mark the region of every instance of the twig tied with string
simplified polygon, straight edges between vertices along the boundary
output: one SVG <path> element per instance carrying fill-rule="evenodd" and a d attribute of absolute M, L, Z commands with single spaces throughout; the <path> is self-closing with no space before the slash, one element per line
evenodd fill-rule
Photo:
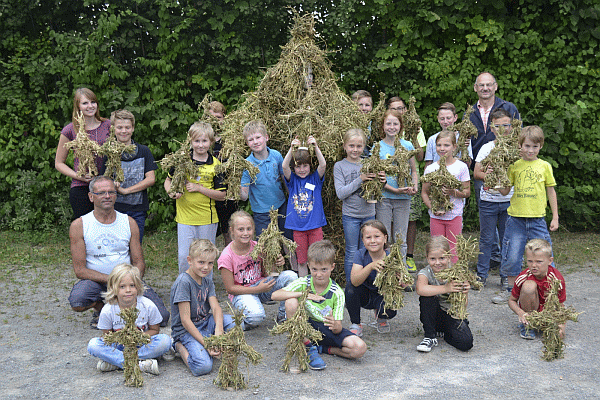
<path fill-rule="evenodd" d="M 565 344 L 560 332 L 568 320 L 578 323 L 578 317 L 579 313 L 571 306 L 567 307 L 559 301 L 558 293 L 561 288 L 562 283 L 559 279 L 552 278 L 549 289 L 546 294 L 544 307 L 541 312 L 535 311 L 529 313 L 527 317 L 529 328 L 534 329 L 542 330 L 542 340 L 544 347 L 542 358 L 547 361 L 551 361 L 555 359 L 564 357 L 564 352 Z"/>
<path fill-rule="evenodd" d="M 402 187 L 406 180 L 406 186 L 412 186 L 412 182 L 411 167 L 409 162 L 412 157 L 419 153 L 419 150 L 407 150 L 401 143 L 400 137 L 397 134 L 394 143 L 395 153 L 387 159 L 390 163 L 386 174 L 395 177 L 399 187 Z"/>
<path fill-rule="evenodd" d="M 234 310 L 229 306 L 235 320 L 235 327 L 223 334 L 218 336 L 204 337 L 205 347 L 208 349 L 215 349 L 221 352 L 221 364 L 217 376 L 212 383 L 223 389 L 243 389 L 247 387 L 247 382 L 239 371 L 239 355 L 245 356 L 248 364 L 257 365 L 264 357 L 246 342 L 242 324 L 244 317 L 243 310 L 238 309 Z"/>
<path fill-rule="evenodd" d="M 374 281 L 374 285 L 379 288 L 379 293 L 383 295 L 383 300 L 385 304 L 384 315 L 385 309 L 394 310 L 398 310 L 404 306 L 404 289 L 403 285 L 413 285 L 414 279 L 410 274 L 404 261 L 401 250 L 401 246 L 403 242 L 401 234 L 397 233 L 395 243 L 390 246 L 390 253 L 384 259 L 384 264 L 381 271 L 377 275 Z"/>
<path fill-rule="evenodd" d="M 458 131 L 459 135 L 457 139 L 457 148 L 454 155 L 461 154 L 461 161 L 469 164 L 470 157 L 469 157 L 467 141 L 472 137 L 477 139 L 478 133 L 477 128 L 473 124 L 470 119 L 470 115 L 474 112 L 472 105 L 469 105 L 461 122 L 454 124 L 447 128 L 448 130 L 453 131 Z"/>
<path fill-rule="evenodd" d="M 114 125 L 111 125 L 110 130 L 110 134 L 107 140 L 99 149 L 98 154 L 106 157 L 105 167 L 106 167 L 104 175 L 112 179 L 117 182 L 124 182 L 124 174 L 121 163 L 122 154 L 127 153 L 131 154 L 135 152 L 136 148 L 134 144 L 127 145 L 118 141 L 116 137 L 115 129 Z"/>
<path fill-rule="evenodd" d="M 78 112 L 77 117 L 77 121 L 79 128 L 75 139 L 69 142 L 64 145 L 67 150 L 72 148 L 79 162 L 77 174 L 77 177 L 83 177 L 87 175 L 92 176 L 98 175 L 98 170 L 95 159 L 99 155 L 100 145 L 94 141 L 90 139 L 85 129 L 85 119 L 82 112 Z"/>
<path fill-rule="evenodd" d="M 178 142 L 181 146 L 178 150 L 165 156 L 160 162 L 161 168 L 170 174 L 172 180 L 170 189 L 167 194 L 180 193 L 184 193 L 186 184 L 189 177 L 196 177 L 198 173 L 198 168 L 194 163 L 190 154 L 191 145 L 189 139 L 184 142 L 185 143 Z"/>
<path fill-rule="evenodd" d="M 380 143 L 376 142 L 372 149 L 371 155 L 369 157 L 362 160 L 361 173 L 365 174 L 374 173 L 376 174 L 381 171 L 387 172 L 389 171 L 394 172 L 395 168 L 392 166 L 392 162 L 389 160 L 382 160 L 380 157 Z M 366 180 L 361 183 L 362 197 L 368 202 L 376 202 L 382 199 L 382 192 L 384 184 L 380 182 L 378 176 L 377 176 L 371 180 Z"/>
<path fill-rule="evenodd" d="M 426 174 L 421 177 L 421 182 L 428 182 L 431 184 L 429 194 L 431 201 L 431 209 L 434 213 L 439 211 L 448 212 L 454 208 L 449 195 L 445 195 L 442 190 L 444 187 L 448 189 L 454 189 L 458 190 L 462 189 L 462 183 L 447 170 L 445 161 L 447 156 L 442 156 L 438 162 L 440 167 L 435 171 Z"/>
<path fill-rule="evenodd" d="M 485 172 L 490 165 L 493 169 L 491 172 L 486 174 L 484 181 L 484 186 L 490 188 L 495 188 L 512 186 L 508 176 L 508 170 L 511 164 L 520 159 L 520 151 L 518 143 L 518 138 L 521 131 L 521 121 L 515 118 L 512 122 L 512 130 L 510 134 L 505 134 L 505 128 L 501 126 L 496 138 L 495 145 L 488 156 L 481 163 L 482 170 Z"/>
<path fill-rule="evenodd" d="M 258 167 L 251 162 L 245 159 L 237 152 L 232 152 L 227 160 L 215 167 L 215 173 L 224 175 L 223 184 L 227 186 L 226 194 L 226 198 L 230 200 L 241 200 L 241 180 L 245 169 L 250 174 L 251 183 L 255 181 L 257 175 L 260 171 Z"/>
<path fill-rule="evenodd" d="M 315 343 L 323 339 L 322 333 L 313 328 L 308 320 L 309 316 L 305 305 L 309 292 L 308 287 L 298 299 L 298 307 L 295 313 L 282 324 L 277 324 L 269 331 L 273 335 L 287 333 L 288 337 L 288 341 L 286 345 L 287 352 L 281 369 L 286 372 L 288 371 L 293 358 L 296 357 L 298 361 L 300 370 L 305 372 L 308 368 L 308 360 L 307 351 L 303 340 L 307 339 L 313 343 Z"/>
<path fill-rule="evenodd" d="M 402 116 L 404 130 L 405 140 L 410 141 L 415 149 L 419 149 L 421 147 L 417 139 L 421 129 L 422 122 L 418 114 L 417 114 L 415 106 L 416 100 L 414 96 L 411 96 L 409 100 L 409 104 L 407 112 Z"/>
<path fill-rule="evenodd" d="M 449 282 L 453 281 L 462 282 L 469 282 L 472 289 L 480 290 L 484 285 L 477 280 L 477 276 L 469 270 L 469 264 L 475 260 L 479 253 L 478 241 L 473 238 L 466 239 L 462 234 L 456 237 L 456 250 L 458 259 L 456 263 L 450 267 L 435 274 L 436 278 L 441 282 Z M 467 301 L 467 293 L 459 292 L 450 292 L 448 298 L 450 305 L 448 312 L 449 315 L 456 319 L 463 320 L 467 318 L 468 314 L 466 311 Z"/>
<path fill-rule="evenodd" d="M 278 226 L 278 210 L 273 207 L 269 210 L 270 222 L 267 228 L 262 231 L 258 238 L 257 243 L 249 256 L 254 260 L 263 259 L 262 265 L 264 272 L 271 275 L 277 275 L 283 270 L 283 266 L 280 267 L 276 265 L 276 261 L 281 255 L 282 251 L 282 247 L 285 248 L 285 257 L 289 258 L 292 253 L 296 250 L 298 244 L 284 237 Z"/>
<path fill-rule="evenodd" d="M 125 323 L 125 327 L 121 330 L 103 334 L 103 340 L 106 345 L 119 344 L 124 346 L 123 352 L 124 360 L 124 369 L 125 385 L 133 387 L 141 387 L 144 381 L 139 367 L 138 352 L 138 347 L 150 343 L 151 339 L 149 335 L 139 330 L 135 323 L 140 310 L 135 307 L 122 309 L 118 315 L 122 318 Z"/>

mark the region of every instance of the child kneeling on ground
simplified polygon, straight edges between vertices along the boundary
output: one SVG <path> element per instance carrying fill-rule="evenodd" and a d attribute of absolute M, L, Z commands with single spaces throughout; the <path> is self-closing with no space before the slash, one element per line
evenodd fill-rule
<path fill-rule="evenodd" d="M 151 339 L 149 343 L 138 348 L 139 367 L 143 372 L 158 375 L 159 371 L 156 358 L 168 352 L 171 345 L 170 336 L 159 333 L 159 325 L 163 319 L 156 305 L 150 300 L 143 296 L 144 289 L 139 270 L 132 265 L 123 263 L 116 266 L 108 276 L 107 285 L 107 290 L 103 295 L 107 303 L 103 307 L 99 316 L 98 327 L 104 334 L 125 328 L 125 322 L 118 314 L 125 308 L 135 307 L 140 311 L 136 320 L 136 325 L 140 330 L 149 335 Z M 97 337 L 90 340 L 87 351 L 92 355 L 101 359 L 96 363 L 99 371 L 106 372 L 118 369 L 123 369 L 124 359 L 123 351 L 125 346 L 118 344 L 106 345 L 102 337 Z"/>
<path fill-rule="evenodd" d="M 220 355 L 218 351 L 205 348 L 204 338 L 213 335 L 220 335 L 234 327 L 233 319 L 229 314 L 224 316 L 215 293 L 215 286 L 209 275 L 213 270 L 214 263 L 219 251 L 209 239 L 195 239 L 190 246 L 187 261 L 189 268 L 178 276 L 172 287 L 170 296 L 172 312 L 172 334 L 174 345 L 179 354 L 194 376 L 207 375 L 212 369 L 213 357 Z"/>
<path fill-rule="evenodd" d="M 439 345 L 436 336 L 437 332 L 443 333 L 444 341 L 462 351 L 469 351 L 473 345 L 473 339 L 468 320 L 455 319 L 446 312 L 451 307 L 448 301 L 449 293 L 456 293 L 460 292 L 468 294 L 470 287 L 469 282 L 461 282 L 455 281 L 440 283 L 434 275 L 450 266 L 450 246 L 448 240 L 442 236 L 433 236 L 428 242 L 425 248 L 428 265 L 418 272 L 416 286 L 416 291 L 419 296 L 420 310 L 420 319 L 423 325 L 425 339 L 417 346 L 417 350 L 423 352 L 430 352 L 433 347 Z"/>
<path fill-rule="evenodd" d="M 290 316 L 294 314 L 298 306 L 298 299 L 308 287 L 310 292 L 305 305 L 309 315 L 309 323 L 317 330 L 323 334 L 323 340 L 317 343 L 312 343 L 305 337 L 305 342 L 309 359 L 309 367 L 314 370 L 325 369 L 326 365 L 318 353 L 332 354 L 347 358 L 354 359 L 362 357 L 366 351 L 366 345 L 359 337 L 342 327 L 342 323 L 345 300 L 344 290 L 332 280 L 330 276 L 334 268 L 335 248 L 329 240 L 323 240 L 310 245 L 307 256 L 310 275 L 297 279 L 282 289 L 275 291 L 272 295 L 272 299 L 278 301 L 285 301 L 286 314 Z"/>

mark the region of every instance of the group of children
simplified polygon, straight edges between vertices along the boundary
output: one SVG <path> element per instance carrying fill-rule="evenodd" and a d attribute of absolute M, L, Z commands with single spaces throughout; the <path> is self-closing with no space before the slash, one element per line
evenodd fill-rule
<path fill-rule="evenodd" d="M 457 321 L 447 314 L 447 293 L 469 292 L 469 282 L 439 282 L 434 274 L 456 262 L 455 237 L 461 233 L 464 204 L 470 193 L 469 167 L 457 157 L 457 134 L 446 129 L 457 120 L 453 104 L 444 103 L 437 112 L 442 131 L 428 139 L 425 175 L 440 169 L 439 158 L 444 155 L 446 169 L 462 183 L 461 189 L 442 189 L 454 206 L 446 213 L 431 211 L 430 184 L 424 183 L 419 194 L 417 159 L 421 158 L 424 136 L 419 141 L 421 152 L 409 160 L 410 179 L 401 183 L 382 172 L 375 174 L 361 174 L 361 160 L 367 153 L 367 133 L 359 128 L 349 129 L 342 139 L 346 157 L 334 165 L 333 174 L 336 194 L 342 201 L 342 218 L 345 241 L 344 269 L 347 285 L 343 289 L 330 279 L 336 249 L 323 237 L 322 227 L 327 224 L 321 198 L 326 162 L 314 137 L 308 137 L 305 144 L 294 138 L 285 157 L 267 146 L 269 138 L 265 125 L 259 121 L 250 121 L 242 131 L 251 153 L 247 159 L 261 170 L 254 180 L 245 172 L 241 182 L 241 198 L 250 200 L 252 216 L 242 210 L 219 216 L 217 204 L 225 200 L 225 189 L 214 169 L 221 161 L 210 153 L 217 139 L 210 124 L 197 122 L 189 129 L 190 157 L 198 167 L 198 176 L 188 178 L 184 193 L 172 193 L 177 209 L 179 275 L 171 290 L 173 350 L 179 353 L 194 375 L 209 373 L 216 352 L 203 346 L 203 336 L 225 332 L 232 327 L 232 319 L 220 310 L 212 280 L 212 270 L 218 252 L 214 244 L 219 223 L 226 219 L 231 240 L 216 262 L 233 307 L 244 310 L 244 329 L 255 328 L 265 317 L 264 302 L 280 301 L 277 319 L 281 323 L 298 305 L 297 299 L 305 288 L 311 287 L 307 305 L 312 325 L 325 335 L 321 343 L 306 343 L 312 369 L 322 369 L 326 365 L 318 354 L 327 353 L 353 358 L 361 357 L 367 348 L 362 340 L 361 308 L 374 309 L 374 326 L 381 332 L 389 331 L 389 319 L 395 317 L 395 311 L 386 309 L 382 297 L 373 282 L 387 252 L 387 244 L 393 242 L 398 232 L 403 241 L 402 250 L 410 272 L 417 272 L 412 256 L 415 230 L 408 227 L 420 217 L 420 198 L 429 209 L 432 238 L 426 248 L 427 266 L 418 273 L 416 285 L 425 337 L 417 349 L 426 352 L 437 344 L 436 333 L 442 332 L 446 341 L 461 350 L 469 350 L 474 342 L 467 321 Z M 511 188 L 482 188 L 482 202 L 496 218 L 487 218 L 483 212 L 481 257 L 476 268 L 483 283 L 488 276 L 490 231 L 501 231 L 503 258 L 501 277 L 507 277 L 507 292 L 502 294 L 519 317 L 522 337 L 531 338 L 531 331 L 526 329 L 526 313 L 542 305 L 550 274 L 564 281 L 556 268 L 547 266 L 552 262 L 551 243 L 544 217 L 547 197 L 553 213 L 552 231 L 559 225 L 551 166 L 536 157 L 543 143 L 543 134 L 538 126 L 523 128 L 519 141 L 523 158 L 509 168 L 509 176 L 515 193 L 510 199 Z M 253 238 L 268 226 L 271 206 L 280 213 L 280 229 L 297 243 L 297 271 L 287 270 L 277 276 L 267 276 L 261 261 L 249 257 L 256 243 Z M 400 98 L 393 98 L 384 116 L 379 156 L 383 159 L 393 156 L 396 136 L 404 137 L 402 115 L 407 106 Z M 137 169 L 137 180 L 123 183 L 118 191 L 124 196 L 141 192 L 140 208 L 124 207 L 125 212 L 145 217 L 147 199 L 144 195 L 146 188 L 154 183 L 155 162 L 149 155 Z M 109 285 L 106 312 L 117 313 L 119 307 L 129 307 L 131 292 L 140 297 L 143 290 L 130 270 Z M 134 120 L 126 111 L 119 111 L 112 118 L 119 142 L 132 143 Z M 361 184 L 367 180 L 380 180 L 384 198 L 375 206 L 361 197 Z M 102 359 L 97 368 L 103 370 L 122 366 L 121 358 L 98 351 L 100 338 L 90 342 L 90 352 Z M 157 352 L 170 350 L 161 344 L 139 354 L 146 371 L 158 371 L 155 362 L 145 363 L 143 359 L 155 359 Z M 510 123 L 510 115 L 491 114 L 492 128 L 496 134 Z M 522 257 L 528 240 L 544 238 L 548 246 L 527 247 L 528 270 L 521 272 Z M 138 318 L 140 328 L 157 336 L 150 310 Z M 363 90 L 355 96 L 362 112 L 372 110 L 372 98 Z M 475 178 L 483 179 L 490 170 L 482 171 L 481 162 L 489 149 L 483 148 L 475 162 Z M 341 326 L 344 305 L 349 311 L 351 324 L 348 330 Z M 312 172 L 310 153 L 303 145 L 312 146 L 319 165 Z M 98 325 L 103 330 L 118 329 L 119 317 L 112 317 L 112 324 Z M 415 149 L 410 142 L 400 139 L 400 144 L 408 150 Z M 221 118 L 224 112 L 215 101 L 210 110 L 220 109 Z M 97 114 L 97 107 L 88 111 L 90 119 Z M 129 291 L 121 296 L 121 286 L 130 286 Z M 535 294 L 529 281 L 534 281 L 539 290 Z M 171 177 L 163 184 L 169 193 Z M 134 285 L 123 284 L 125 275 Z M 138 153 L 145 154 L 144 148 L 137 144 Z M 283 255 L 277 262 L 284 265 Z M 119 346 L 108 346 L 117 352 Z"/>

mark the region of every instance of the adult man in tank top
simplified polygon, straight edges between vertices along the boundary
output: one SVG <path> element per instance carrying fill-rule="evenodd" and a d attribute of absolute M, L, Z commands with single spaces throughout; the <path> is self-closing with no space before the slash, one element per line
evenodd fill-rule
<path fill-rule="evenodd" d="M 104 304 L 101 292 L 105 292 L 108 276 L 114 267 L 122 263 L 128 263 L 138 268 L 143 279 L 145 268 L 145 264 L 139 239 L 139 229 L 135 221 L 125 214 L 118 212 L 114 209 L 117 193 L 114 182 L 109 178 L 102 176 L 97 176 L 90 183 L 89 197 L 94 206 L 94 210 L 73 221 L 70 228 L 70 245 L 75 275 L 80 279 L 74 286 L 69 296 L 69 302 L 74 311 L 82 312 L 91 308 L 95 310 L 90 324 L 93 328 L 97 322 L 97 317 Z M 163 302 L 154 290 L 145 284 L 144 296 L 154 302 L 163 317 L 162 326 L 166 326 L 170 315 Z"/>

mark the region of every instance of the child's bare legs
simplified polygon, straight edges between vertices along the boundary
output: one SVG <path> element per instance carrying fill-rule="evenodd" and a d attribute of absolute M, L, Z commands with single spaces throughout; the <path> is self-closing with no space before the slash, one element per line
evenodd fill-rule
<path fill-rule="evenodd" d="M 342 342 L 342 348 L 334 347 L 330 347 L 328 351 L 332 354 L 346 358 L 352 359 L 356 359 L 361 357 L 366 353 L 367 347 L 365 343 L 362 339 L 355 335 L 352 335 L 345 338 Z"/>
<path fill-rule="evenodd" d="M 414 254 L 414 246 L 416 238 L 417 229 L 417 225 L 416 221 L 409 221 L 407 231 L 406 243 L 407 245 L 407 254 Z"/>
<path fill-rule="evenodd" d="M 182 345 L 181 342 L 176 342 L 175 345 L 176 351 L 180 354 L 181 358 L 187 367 L 189 368 L 188 360 L 189 354 L 189 353 L 185 347 L 185 346 Z"/>
<path fill-rule="evenodd" d="M 528 313 L 533 311 L 537 311 L 539 306 L 539 297 L 537 288 L 537 284 L 533 281 L 529 280 L 524 282 L 521 288 L 520 295 L 518 301 L 520 306 L 524 311 Z M 513 286 L 514 284 L 515 277 L 509 277 L 508 278 L 509 280 L 512 278 L 513 282 L 512 281 Z M 510 281 L 509 282 L 509 286 L 511 284 Z"/>
<path fill-rule="evenodd" d="M 297 298 L 290 298 L 285 301 L 285 307 L 286 315 L 287 315 L 289 319 L 296 311 L 299 303 Z"/>

